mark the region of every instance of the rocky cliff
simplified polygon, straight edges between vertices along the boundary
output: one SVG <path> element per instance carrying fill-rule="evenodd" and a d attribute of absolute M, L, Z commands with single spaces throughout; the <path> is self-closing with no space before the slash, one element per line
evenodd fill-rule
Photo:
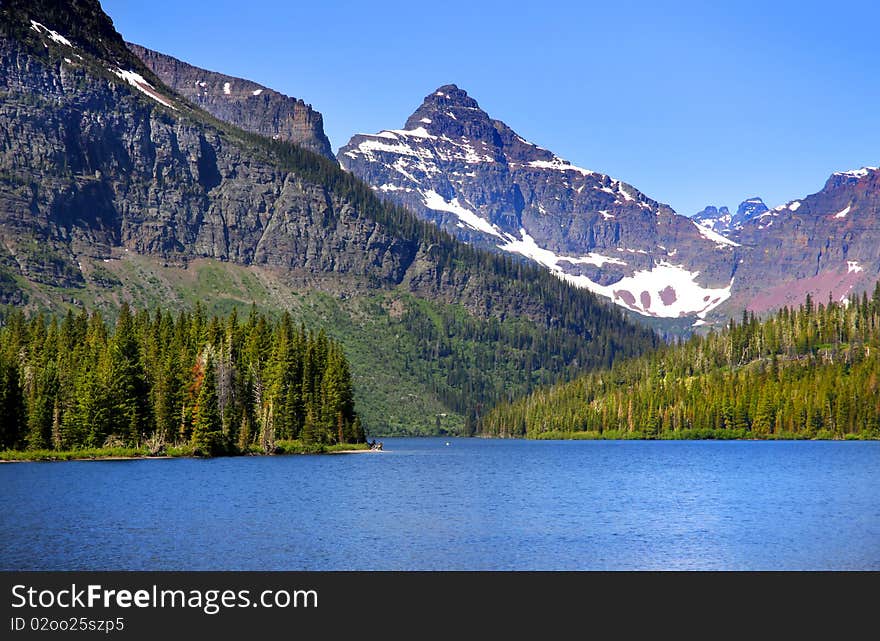
<path fill-rule="evenodd" d="M 429 94 L 401 129 L 356 135 L 337 153 L 340 165 L 370 183 L 381 196 L 406 206 L 469 244 L 501 253 L 524 257 L 539 264 L 566 281 L 606 297 L 624 307 L 650 317 L 703 317 L 728 299 L 740 259 L 737 244 L 685 218 L 621 180 L 572 165 L 551 152 L 523 139 L 504 123 L 489 116 L 472 97 L 454 85 L 446 85 Z"/>
<path fill-rule="evenodd" d="M 324 132 L 322 115 L 300 99 L 290 97 L 254 82 L 195 67 L 175 58 L 129 42 L 128 48 L 171 89 L 219 119 L 251 132 L 277 140 L 291 142 L 329 158 L 333 158 L 330 143 Z"/>
<path fill-rule="evenodd" d="M 740 295 L 741 304 L 759 313 L 785 305 L 799 305 L 809 293 L 818 302 L 825 302 L 830 298 L 836 300 L 872 289 L 880 274 L 880 168 L 866 167 L 861 169 L 834 173 L 817 193 L 762 212 L 745 221 L 737 233 L 738 240 L 750 250 L 741 270 L 742 279 Z"/>
<path fill-rule="evenodd" d="M 28 42 L 5 38 L 0 47 L 0 63 L 5 72 L 0 85 L 4 98 L 0 108 L 0 128 L 7 140 L 0 152 L 0 170 L 7 179 L 0 195 L 0 231 L 5 248 L 25 275 L 38 281 L 69 286 L 83 281 L 77 265 L 83 256 L 111 260 L 115 249 L 159 256 L 171 261 L 199 257 L 314 271 L 352 272 L 398 283 L 419 252 L 419 243 L 398 238 L 321 184 L 274 162 L 271 150 L 208 125 L 169 89 L 149 82 L 134 70 L 133 60 L 109 61 L 89 55 L 78 42 L 49 27 L 31 27 Z M 320 168 L 321 160 L 307 158 L 303 161 Z"/>

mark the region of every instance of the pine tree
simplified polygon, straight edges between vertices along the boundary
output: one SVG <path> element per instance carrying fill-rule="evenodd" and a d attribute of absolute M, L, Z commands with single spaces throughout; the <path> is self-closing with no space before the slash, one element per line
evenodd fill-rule
<path fill-rule="evenodd" d="M 219 454 L 225 449 L 222 437 L 222 419 L 219 408 L 216 380 L 216 370 L 213 358 L 207 354 L 205 358 L 204 377 L 199 392 L 196 406 L 194 412 L 194 423 L 192 435 L 192 445 L 197 453 L 208 456 Z"/>
<path fill-rule="evenodd" d="M 111 432 L 131 444 L 140 444 L 147 434 L 153 431 L 149 407 L 149 396 L 146 376 L 141 359 L 140 350 L 130 310 L 127 304 L 123 304 L 116 324 L 115 333 L 110 344 L 110 364 L 107 385 L 112 405 Z"/>
<path fill-rule="evenodd" d="M 24 400 L 19 381 L 18 367 L 14 359 L 6 357 L 0 352 L 0 449 L 19 449 L 23 444 L 23 429 L 25 414 Z"/>

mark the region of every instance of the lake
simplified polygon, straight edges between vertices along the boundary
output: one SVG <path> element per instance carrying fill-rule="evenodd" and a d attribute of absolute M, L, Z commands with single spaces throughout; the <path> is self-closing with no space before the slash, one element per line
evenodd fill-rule
<path fill-rule="evenodd" d="M 3 507 L 0 519 L 0 568 L 10 570 L 591 570 L 622 569 L 731 570 L 880 569 L 880 442 L 521 441 L 517 440 L 387 438 L 384 452 L 335 455 L 6 464 L 0 466 Z"/>

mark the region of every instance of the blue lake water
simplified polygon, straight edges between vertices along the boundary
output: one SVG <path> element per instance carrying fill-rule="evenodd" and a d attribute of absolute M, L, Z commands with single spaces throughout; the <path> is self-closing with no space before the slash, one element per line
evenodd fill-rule
<path fill-rule="evenodd" d="M 819 569 L 880 569 L 880 442 L 571 442 L 464 439 L 384 439 L 386 452 L 341 455 L 9 464 L 0 466 L 0 569 L 162 570 L 382 570 Z"/>

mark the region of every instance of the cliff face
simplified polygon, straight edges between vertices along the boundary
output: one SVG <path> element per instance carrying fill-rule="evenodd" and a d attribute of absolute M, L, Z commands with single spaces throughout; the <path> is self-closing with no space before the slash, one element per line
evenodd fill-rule
<path fill-rule="evenodd" d="M 531 259 L 572 284 L 605 296 L 624 307 L 650 317 L 702 317 L 728 298 L 740 255 L 736 243 L 712 233 L 618 179 L 575 166 L 523 138 L 499 120 L 492 119 L 466 92 L 451 84 L 430 93 L 401 130 L 386 130 L 373 135 L 358 134 L 338 152 L 339 164 L 371 184 L 383 197 L 404 205 L 459 238 L 478 247 Z"/>
<path fill-rule="evenodd" d="M 417 244 L 397 239 L 321 185 L 271 163 L 266 154 L 198 121 L 172 93 L 139 80 L 123 83 L 116 70 L 131 78 L 132 71 L 80 54 L 77 45 L 60 44 L 34 29 L 34 36 L 48 41 L 54 55 L 34 56 L 14 39 L 0 40 L 0 63 L 5 71 L 1 80 L 0 127 L 5 141 L 0 150 L 0 171 L 6 179 L 0 194 L 0 233 L 5 249 L 26 277 L 67 287 L 83 281 L 77 265 L 80 255 L 110 260 L 113 249 L 156 255 L 172 261 L 200 257 L 313 271 L 352 272 L 398 283 L 417 253 Z"/>
<path fill-rule="evenodd" d="M 333 155 L 329 141 L 324 133 L 322 115 L 300 99 L 290 97 L 246 79 L 237 78 L 193 66 L 170 56 L 151 50 L 136 44 L 128 43 L 129 48 L 161 81 L 180 95 L 219 119 L 251 132 L 277 140 L 295 143 L 309 150 L 332 159 Z"/>
<path fill-rule="evenodd" d="M 742 301 L 745 306 L 759 312 L 785 305 L 799 305 L 808 293 L 818 302 L 840 299 L 849 295 L 872 289 L 880 274 L 880 169 L 872 167 L 834 173 L 819 192 L 760 213 L 744 222 L 736 237 L 752 250 L 742 268 Z"/>

